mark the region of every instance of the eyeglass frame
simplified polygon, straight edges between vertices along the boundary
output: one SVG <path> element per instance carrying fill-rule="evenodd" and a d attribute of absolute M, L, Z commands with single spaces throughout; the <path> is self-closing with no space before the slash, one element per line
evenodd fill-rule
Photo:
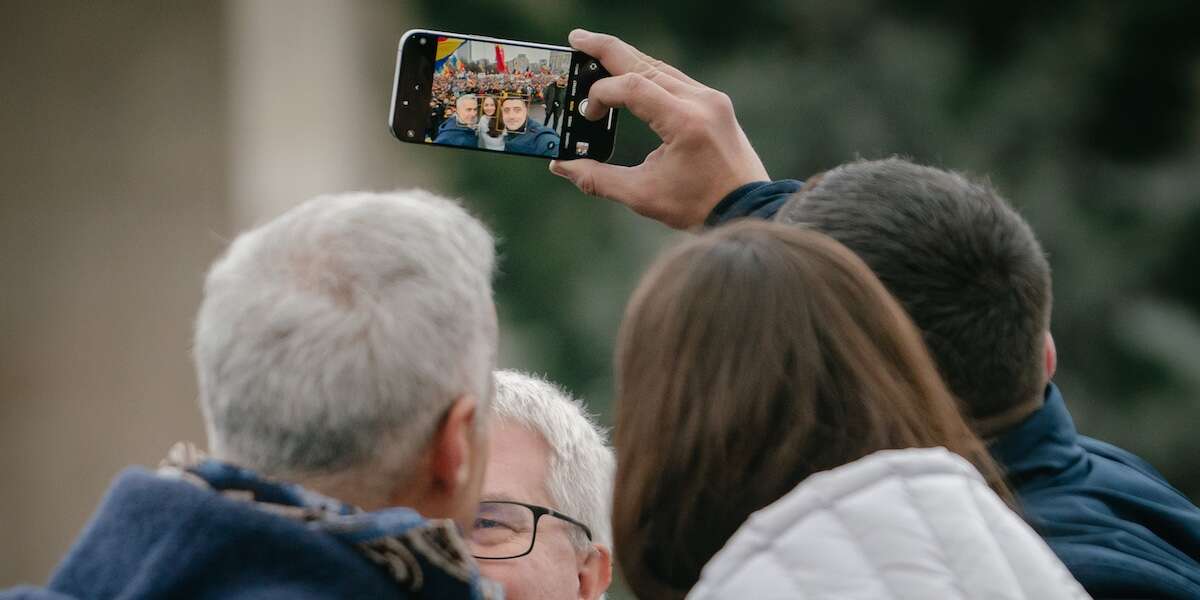
<path fill-rule="evenodd" d="M 551 516 L 580 527 L 584 533 L 589 542 L 593 540 L 592 532 L 588 526 L 580 521 L 556 510 L 545 507 L 512 500 L 484 500 L 479 504 L 507 504 L 521 506 L 530 510 L 534 514 L 534 519 L 531 539 L 529 547 L 521 554 L 503 557 L 480 557 L 472 553 L 472 557 L 478 560 L 508 560 L 522 557 L 531 553 L 536 544 L 538 524 L 542 516 Z"/>

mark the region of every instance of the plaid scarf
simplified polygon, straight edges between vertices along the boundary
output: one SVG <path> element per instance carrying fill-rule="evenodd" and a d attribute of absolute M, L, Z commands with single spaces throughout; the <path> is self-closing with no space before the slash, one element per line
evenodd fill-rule
<path fill-rule="evenodd" d="M 304 523 L 309 529 L 329 534 L 352 546 L 373 562 L 383 567 L 401 588 L 417 596 L 425 586 L 428 568 L 435 569 L 470 588 L 474 600 L 499 600 L 504 597 L 500 586 L 479 576 L 476 565 L 456 525 L 450 519 L 428 520 L 409 508 L 392 508 L 370 513 L 290 483 L 269 480 L 252 471 L 209 458 L 192 444 L 180 441 L 171 448 L 157 471 L 159 476 L 182 480 L 202 488 L 215 491 L 228 498 L 250 503 L 257 509 Z"/>

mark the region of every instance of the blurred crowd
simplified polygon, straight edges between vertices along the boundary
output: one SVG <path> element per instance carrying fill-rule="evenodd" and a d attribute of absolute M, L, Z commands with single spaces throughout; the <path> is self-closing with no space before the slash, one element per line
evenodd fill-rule
<path fill-rule="evenodd" d="M 546 105 L 548 98 L 552 103 L 554 92 L 549 88 L 566 86 L 566 73 L 554 73 L 547 69 L 508 73 L 457 71 L 445 70 L 441 75 L 434 78 L 430 105 L 431 125 L 430 130 L 435 132 L 454 113 L 457 98 L 465 94 L 498 98 L 505 96 L 521 96 L 528 99 L 531 105 Z"/>

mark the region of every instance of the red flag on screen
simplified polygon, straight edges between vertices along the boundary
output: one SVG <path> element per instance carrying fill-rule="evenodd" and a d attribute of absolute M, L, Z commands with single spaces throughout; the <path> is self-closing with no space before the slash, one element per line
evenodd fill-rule
<path fill-rule="evenodd" d="M 495 44 L 495 54 L 497 66 L 497 71 L 500 73 L 507 73 L 507 68 L 505 61 L 504 52 L 502 46 L 499 44 Z"/>

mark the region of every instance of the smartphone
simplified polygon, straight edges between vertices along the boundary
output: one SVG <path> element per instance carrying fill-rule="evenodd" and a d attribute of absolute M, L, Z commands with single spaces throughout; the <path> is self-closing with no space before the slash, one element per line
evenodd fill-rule
<path fill-rule="evenodd" d="M 396 138 L 405 142 L 565 160 L 585 157 L 605 161 L 611 157 L 615 140 L 617 110 L 610 110 L 605 118 L 593 122 L 581 116 L 591 85 L 609 74 L 596 59 L 567 47 L 426 30 L 410 30 L 400 39 L 388 127 Z"/>

